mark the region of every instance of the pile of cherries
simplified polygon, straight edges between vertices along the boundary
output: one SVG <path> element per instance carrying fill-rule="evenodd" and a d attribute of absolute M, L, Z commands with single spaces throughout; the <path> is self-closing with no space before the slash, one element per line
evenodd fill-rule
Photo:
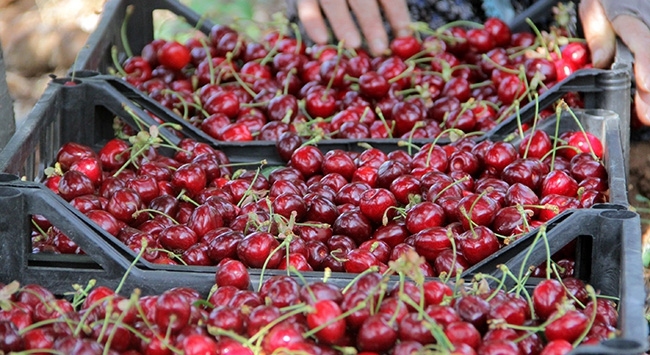
<path fill-rule="evenodd" d="M 359 354 L 364 355 L 430 353 L 465 355 L 517 354 L 536 355 L 566 354 L 578 345 L 597 343 L 616 334 L 618 314 L 615 302 L 597 296 L 592 287 L 575 278 L 558 279 L 545 278 L 532 289 L 516 286 L 509 290 L 501 286 L 489 287 L 485 280 L 476 280 L 464 285 L 424 279 L 414 271 L 423 260 L 408 254 L 392 264 L 386 274 L 368 272 L 341 288 L 325 281 L 298 282 L 296 278 L 284 275 L 268 277 L 255 291 L 250 286 L 250 278 L 243 263 L 233 260 L 223 263 L 216 271 L 217 286 L 207 297 L 189 288 L 174 288 L 155 295 L 140 295 L 137 290 L 127 297 L 106 286 L 81 288 L 70 298 L 57 298 L 45 288 L 36 284 L 20 286 L 16 283 L 0 284 L 0 352 L 75 354 L 143 355 L 308 354 L 320 355 Z M 390 278 L 397 273 L 409 277 Z"/>
<path fill-rule="evenodd" d="M 361 50 L 348 50 L 336 45 L 308 45 L 282 31 L 273 31 L 257 42 L 248 39 L 229 26 L 215 25 L 208 34 L 199 34 L 183 44 L 172 40 L 156 39 L 146 45 L 138 55 L 128 57 L 118 68 L 123 78 L 215 139 L 223 141 L 278 140 L 282 133 L 289 131 L 308 137 L 356 139 L 379 138 L 435 138 L 445 129 L 454 128 L 467 132 L 485 132 L 516 112 L 518 107 L 530 101 L 575 71 L 590 66 L 588 50 L 584 42 L 570 41 L 558 31 L 543 32 L 538 36 L 528 32 L 514 33 L 500 19 L 490 18 L 482 24 L 453 23 L 435 30 L 420 28 L 414 36 L 396 38 L 391 42 L 389 54 L 374 57 Z M 565 100 L 573 107 L 582 107 L 579 95 L 567 94 Z M 542 117 L 554 112 L 552 107 L 542 111 Z"/>
<path fill-rule="evenodd" d="M 277 145 L 279 155 L 287 159 L 287 165 L 237 168 L 224 153 L 204 143 L 184 138 L 172 157 L 160 154 L 156 135 L 141 131 L 127 140 L 113 138 L 97 152 L 86 146 L 70 142 L 59 148 L 56 167 L 44 183 L 106 231 L 152 263 L 211 266 L 228 259 L 240 260 L 249 268 L 325 270 L 359 273 L 374 267 L 385 271 L 389 262 L 412 249 L 427 260 L 421 266 L 426 276 L 453 275 L 481 261 L 511 242 L 566 210 L 591 207 L 595 203 L 607 202 L 607 172 L 601 161 L 604 147 L 594 135 L 580 131 L 569 131 L 554 139 L 542 130 L 534 130 L 517 146 L 507 142 L 477 141 L 464 136 L 448 145 L 427 144 L 386 152 L 369 147 L 359 152 L 336 150 L 324 152 L 290 132 L 283 134 Z M 40 215 L 34 215 L 33 252 L 83 253 L 75 243 Z M 572 275 L 572 260 L 561 260 L 567 275 Z"/>

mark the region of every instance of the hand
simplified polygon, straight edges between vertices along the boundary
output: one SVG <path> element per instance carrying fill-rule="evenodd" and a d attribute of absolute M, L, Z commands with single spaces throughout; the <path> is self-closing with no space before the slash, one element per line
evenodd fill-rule
<path fill-rule="evenodd" d="M 635 59 L 634 69 L 636 84 L 635 109 L 639 120 L 645 124 L 650 126 L 650 5 L 647 0 L 618 0 L 618 5 L 611 0 L 582 0 L 580 4 L 580 16 L 588 45 L 592 54 L 592 61 L 595 67 L 604 68 L 611 64 L 615 55 L 615 40 L 617 34 L 634 55 Z"/>
<path fill-rule="evenodd" d="M 409 27 L 410 19 L 407 5 L 405 0 L 297 0 L 298 16 L 308 36 L 315 42 L 319 44 L 328 43 L 328 30 L 322 15 L 324 13 L 337 40 L 342 40 L 347 48 L 359 48 L 362 44 L 362 34 L 365 38 L 369 51 L 374 55 L 380 55 L 386 51 L 389 43 L 387 34 L 384 28 L 379 6 L 381 5 L 396 37 L 408 36 L 411 32 Z M 353 21 L 352 12 L 355 17 L 359 27 Z"/>

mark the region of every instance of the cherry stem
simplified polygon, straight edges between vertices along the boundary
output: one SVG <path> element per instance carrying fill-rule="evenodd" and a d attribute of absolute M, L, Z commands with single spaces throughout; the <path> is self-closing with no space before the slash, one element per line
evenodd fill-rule
<path fill-rule="evenodd" d="M 344 294 L 360 279 L 364 276 L 371 273 L 376 272 L 380 269 L 376 266 L 372 266 L 357 275 L 341 290 L 342 294 Z"/>
<path fill-rule="evenodd" d="M 567 111 L 572 118 L 573 118 L 577 125 L 578 125 L 579 129 L 583 135 L 588 146 L 593 159 L 597 161 L 600 161 L 599 157 L 596 155 L 589 139 L 587 139 L 587 133 L 584 128 L 579 119 L 575 114 L 571 108 L 567 105 L 565 101 L 562 100 L 560 103 L 560 106 Z"/>
<path fill-rule="evenodd" d="M 548 45 L 546 41 L 537 27 L 534 23 L 530 18 L 526 18 L 525 20 L 526 22 L 531 28 L 540 42 L 540 46 L 544 48 L 545 52 L 546 59 L 551 60 L 550 54 L 548 49 Z"/>
<path fill-rule="evenodd" d="M 306 308 L 310 307 L 302 303 L 303 307 L 297 308 L 281 315 L 277 318 L 258 330 L 255 334 L 248 339 L 240 343 L 250 348 L 252 343 L 256 342 L 260 342 L 264 339 L 264 335 L 270 331 L 274 326 L 296 315 L 304 313 Z M 259 348 L 259 345 L 255 346 Z"/>
<path fill-rule="evenodd" d="M 585 305 L 579 300 L 577 298 L 573 293 L 571 293 L 562 280 L 562 278 L 558 269 L 559 266 L 554 262 L 551 265 L 553 272 L 565 291 L 568 296 L 581 308 L 585 308 Z"/>
<path fill-rule="evenodd" d="M 434 196 L 435 197 L 429 201 L 432 202 L 436 202 L 439 197 L 446 191 L 455 186 L 457 186 L 463 183 L 468 180 L 469 180 L 469 176 L 464 176 L 460 179 L 456 180 L 452 183 L 446 186 Z"/>
<path fill-rule="evenodd" d="M 525 159 L 527 158 L 531 144 L 532 144 L 532 138 L 537 126 L 539 111 L 539 106 L 538 93 L 534 93 L 535 111 L 535 116 L 534 114 L 535 119 L 533 120 L 533 124 L 531 128 L 529 133 L 530 137 L 526 145 L 525 151 L 523 157 Z M 523 136 L 524 132 L 520 131 Z M 551 172 L 553 167 L 551 164 Z M 521 130 L 521 125 L 520 128 Z"/>
<path fill-rule="evenodd" d="M 288 237 L 284 240 L 275 248 L 270 252 L 263 265 L 260 274 L 258 290 L 259 293 L 260 291 L 263 283 L 264 277 L 265 272 L 268 266 L 268 264 L 271 258 L 280 250 L 285 247 L 288 247 L 291 240 L 291 236 L 286 236 Z"/>
<path fill-rule="evenodd" d="M 128 276 L 135 265 L 140 259 L 144 253 L 146 248 L 148 244 L 147 240 L 144 237 L 141 241 L 141 249 L 137 254 L 134 259 L 126 270 L 115 290 L 114 289 L 115 294 L 119 294 L 119 293 L 124 285 Z"/>
<path fill-rule="evenodd" d="M 96 280 L 91 278 L 85 288 L 78 284 L 73 284 L 72 286 L 75 291 L 73 296 L 72 305 L 76 309 L 82 304 L 84 300 L 88 295 L 91 289 L 96 285 Z"/>
<path fill-rule="evenodd" d="M 140 289 L 136 289 L 131 295 L 129 299 L 127 304 L 127 308 L 122 310 L 114 324 L 117 325 L 121 325 L 124 323 L 123 321 L 126 316 L 128 312 L 138 301 L 140 293 Z M 116 325 L 111 330 L 106 341 L 104 345 L 104 349 L 103 354 L 105 355 L 109 354 L 111 344 L 117 332 L 118 328 Z M 110 317 L 107 316 L 104 320 L 100 334 L 97 339 L 99 342 L 103 338 L 110 322 Z M 107 305 L 107 310 L 112 304 Z"/>
<path fill-rule="evenodd" d="M 239 202 L 238 200 L 237 207 L 241 207 L 248 196 L 254 195 L 254 189 L 253 187 L 260 174 L 261 170 L 261 166 L 260 168 L 256 169 L 256 172 L 254 176 L 246 190 L 242 196 L 242 197 Z"/>
<path fill-rule="evenodd" d="M 228 71 L 229 69 L 231 73 L 237 82 L 251 97 L 254 97 L 258 94 L 250 88 L 247 83 L 244 82 L 236 71 L 232 66 L 228 66 Z M 232 56 L 229 52 L 230 56 L 227 55 L 227 61 L 230 63 L 232 59 Z"/>
<path fill-rule="evenodd" d="M 428 315 L 424 309 L 417 303 L 411 299 L 408 295 L 404 294 L 400 294 L 399 299 L 404 302 L 416 309 L 419 315 L 423 316 L 423 317 L 427 322 L 428 327 L 436 340 L 437 344 L 441 345 L 444 349 L 449 350 L 454 349 L 454 346 L 448 338 L 444 332 L 443 328 L 432 318 Z"/>
<path fill-rule="evenodd" d="M 415 65 L 413 64 L 409 64 L 407 68 L 399 74 L 387 80 L 389 84 L 390 84 L 394 83 L 403 78 L 409 76 L 413 71 L 415 67 Z"/>
<path fill-rule="evenodd" d="M 412 142 L 414 138 L 413 139 L 416 130 L 425 126 L 425 124 L 423 121 L 419 121 L 414 124 L 414 125 L 410 131 L 408 140 L 409 144 L 407 146 L 407 151 L 408 155 L 412 156 L 412 148 L 414 145 Z"/>
<path fill-rule="evenodd" d="M 590 315 L 589 321 L 587 326 L 579 337 L 575 340 L 573 344 L 572 344 L 574 348 L 578 346 L 585 338 L 588 334 L 593 326 L 597 313 L 597 300 L 595 291 L 591 285 L 587 284 L 585 287 L 590 299 L 592 303 L 592 311 Z"/>
<path fill-rule="evenodd" d="M 126 78 L 129 74 L 127 73 L 119 62 L 118 55 L 118 51 L 116 46 L 112 46 L 111 49 L 111 54 L 112 60 L 116 70 L 117 70 L 120 75 Z"/>
<path fill-rule="evenodd" d="M 337 55 L 335 65 L 330 78 L 327 85 L 321 98 L 321 101 L 325 100 L 328 96 L 331 88 L 333 84 L 335 78 L 337 74 L 337 71 L 341 61 L 344 42 L 342 39 L 338 44 L 337 47 Z"/>
<path fill-rule="evenodd" d="M 395 123 L 393 120 L 392 125 L 392 127 L 389 127 L 388 122 L 387 122 L 383 113 L 379 107 L 375 107 L 375 112 L 383 124 L 386 129 L 388 137 L 389 138 L 393 138 L 393 135 L 392 135 Z"/>
<path fill-rule="evenodd" d="M 456 242 L 450 229 L 447 229 L 446 235 L 450 242 L 452 250 L 452 256 L 453 254 L 451 266 L 449 273 L 445 274 L 445 271 L 441 272 L 438 276 L 443 283 L 448 283 L 452 276 L 452 270 L 456 277 L 460 277 L 457 267 L 457 260 L 458 252 Z"/>
<path fill-rule="evenodd" d="M 310 297 L 313 302 L 317 302 L 319 300 L 318 299 L 314 293 L 309 283 L 301 272 L 293 266 L 292 265 L 288 265 L 287 270 L 295 274 L 301 281 L 305 287 L 310 296 Z"/>
<path fill-rule="evenodd" d="M 502 264 L 497 267 L 502 271 L 502 276 L 500 279 L 488 274 L 487 275 L 481 274 L 477 275 L 478 280 L 480 280 L 484 278 L 488 278 L 493 279 L 493 280 L 498 282 L 497 286 L 485 300 L 489 302 L 492 299 L 497 295 L 499 290 L 500 290 L 504 287 L 508 274 L 504 268 L 507 269 L 507 266 L 506 266 Z"/>
<path fill-rule="evenodd" d="M 463 20 L 456 20 L 458 21 L 453 21 L 441 26 L 436 29 L 437 32 L 443 32 L 448 29 L 455 27 L 459 27 L 462 26 L 470 28 L 479 29 L 483 29 L 484 25 L 483 24 L 471 21 Z"/>
<path fill-rule="evenodd" d="M 285 80 L 286 81 L 284 86 L 283 89 L 283 94 L 286 95 L 287 95 L 289 90 L 290 80 L 292 77 L 292 76 L 296 74 L 296 68 L 291 68 L 289 72 L 288 71 L 287 76 Z"/>
<path fill-rule="evenodd" d="M 134 11 L 134 5 L 128 5 L 126 8 L 125 16 L 120 28 L 120 35 L 125 54 L 129 57 L 132 57 L 133 55 L 128 39 L 127 30 L 129 20 L 132 15 Z"/>

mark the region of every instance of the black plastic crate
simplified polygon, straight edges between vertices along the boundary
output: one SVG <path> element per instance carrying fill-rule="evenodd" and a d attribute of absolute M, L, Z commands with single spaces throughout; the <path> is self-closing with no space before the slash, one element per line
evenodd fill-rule
<path fill-rule="evenodd" d="M 190 25 L 205 33 L 209 33 L 213 23 L 178 2 L 174 0 L 148 0 L 144 1 L 126 0 L 112 0 L 107 2 L 99 25 L 89 38 L 86 45 L 80 52 L 71 72 L 94 71 L 105 74 L 114 66 L 111 47 L 117 48 L 117 59 L 121 62 L 127 58 L 121 33 L 128 9 L 131 13 L 125 28 L 125 36 L 128 40 L 128 45 L 133 53 L 140 53 L 143 47 L 154 38 L 154 14 L 156 10 L 167 10 L 184 19 Z M 620 130 L 624 156 L 628 156 L 628 143 L 629 135 L 631 71 L 630 58 L 624 54 L 629 52 L 622 46 L 618 46 L 621 50 L 612 68 L 607 70 L 595 69 L 583 69 L 574 73 L 541 95 L 539 99 L 540 108 L 547 107 L 568 92 L 578 92 L 582 94 L 587 108 L 596 109 L 606 109 L 616 112 L 621 118 Z M 152 100 L 151 104 L 166 112 L 164 118 L 183 125 L 187 135 L 195 139 L 216 144 L 229 145 L 234 143 L 218 141 Z M 514 29 L 521 31 L 526 27 L 524 15 L 533 18 L 548 15 L 546 11 L 558 1 L 552 0 L 544 0 L 520 16 L 515 17 L 511 24 Z M 483 138 L 498 137 L 512 132 L 517 126 L 517 114 L 512 114 L 491 130 L 484 133 Z M 525 122 L 532 120 L 535 113 L 535 103 L 530 103 L 520 109 L 520 119 Z M 374 145 L 394 145 L 399 139 L 363 139 Z M 355 144 L 356 140 L 342 139 L 331 139 L 343 145 Z M 123 82 L 120 89 L 124 92 L 129 88 L 134 91 L 139 91 L 130 85 Z M 136 99 L 141 94 L 135 93 L 124 94 Z M 447 144 L 449 139 L 443 138 L 438 141 Z M 423 143 L 427 140 L 417 139 L 415 143 Z M 265 144 L 252 142 L 250 144 Z"/>
<path fill-rule="evenodd" d="M 76 79 L 76 85 L 65 85 L 69 78 L 54 79 L 41 98 L 12 138 L 0 155 L 0 171 L 18 175 L 32 181 L 42 179 L 44 169 L 54 164 L 59 146 L 71 141 L 91 146 L 95 146 L 114 137 L 113 119 L 116 115 L 133 127 L 138 126 L 125 107 L 135 114 L 145 126 L 158 124 L 149 114 L 153 114 L 165 121 L 165 112 L 159 105 L 152 105 L 145 94 L 126 96 L 123 90 L 125 83 L 117 79 L 106 80 L 94 73 L 84 72 L 85 77 Z M 609 178 L 609 204 L 628 205 L 625 158 L 620 130 L 621 120 L 616 113 L 605 110 L 578 110 L 574 112 L 586 131 L 598 137 L 605 146 L 604 162 Z M 273 143 L 260 141 L 225 144 L 221 142 L 212 146 L 225 152 L 232 162 L 254 162 L 264 158 L 271 165 L 284 165 Z M 335 149 L 360 152 L 366 148 L 358 141 L 348 140 L 320 141 L 317 146 L 324 152 Z M 505 140 L 517 144 L 521 134 L 512 133 L 516 128 L 516 123 L 512 129 L 508 128 L 491 137 L 493 141 Z M 564 113 L 560 121 L 560 132 L 579 129 L 572 116 Z M 394 142 L 363 142 L 387 152 L 397 149 L 407 149 Z M 550 118 L 537 124 L 536 128 L 544 130 L 552 136 L 555 131 L 555 118 Z M 177 143 L 182 139 L 166 130 L 161 130 L 161 134 L 172 143 Z M 183 128 L 182 135 L 195 138 Z M 135 92 L 127 90 L 127 95 Z"/>
<path fill-rule="evenodd" d="M 0 280 L 8 282 L 16 279 L 22 284 L 37 283 L 57 294 L 68 292 L 73 284 L 84 285 L 94 278 L 97 284 L 115 288 L 122 283 L 123 293 L 138 288 L 145 294 L 157 294 L 176 286 L 190 287 L 207 295 L 214 283 L 214 267 L 178 267 L 155 265 L 142 260 L 136 262 L 134 252 L 93 224 L 84 222 L 81 214 L 40 184 L 21 182 L 14 175 L 0 175 L 0 247 Z M 602 342 L 596 346 L 581 346 L 571 354 L 640 354 L 646 350 L 647 324 L 644 316 L 645 292 L 640 250 L 641 236 L 639 215 L 625 209 L 610 209 L 579 210 L 564 214 L 549 223 L 547 236 L 552 254 L 577 238 L 576 277 L 594 286 L 601 294 L 619 298 L 619 337 Z M 504 264 L 516 273 L 519 268 L 542 264 L 546 258 L 545 246 L 541 243 L 531 244 L 536 234 L 532 233 L 464 273 L 463 279 L 468 280 L 477 273 L 490 273 L 498 277 L 497 265 Z M 32 254 L 30 240 L 32 215 L 42 215 L 79 245 L 87 255 Z M 352 274 L 332 273 L 327 281 L 343 288 L 355 278 Z M 250 270 L 252 286 L 256 287 L 263 278 L 287 273 L 279 270 L 269 270 L 263 275 L 257 270 Z M 323 279 L 323 272 L 304 272 L 302 281 L 312 282 Z M 532 288 L 537 281 L 530 279 L 528 285 Z"/>

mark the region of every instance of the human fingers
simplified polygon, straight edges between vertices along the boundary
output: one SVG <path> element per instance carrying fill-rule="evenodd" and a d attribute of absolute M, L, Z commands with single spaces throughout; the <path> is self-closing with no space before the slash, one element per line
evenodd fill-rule
<path fill-rule="evenodd" d="M 412 32 L 410 25 L 411 20 L 406 0 L 380 0 L 381 5 L 393 31 L 394 37 L 402 37 L 410 35 Z"/>
<path fill-rule="evenodd" d="M 361 46 L 361 36 L 355 24 L 351 14 L 346 0 L 320 0 L 321 6 L 329 22 L 331 28 L 337 39 L 343 41 L 346 47 L 356 48 Z"/>
<path fill-rule="evenodd" d="M 329 39 L 329 32 L 321 13 L 320 6 L 317 0 L 298 0 L 297 4 L 298 18 L 303 25 L 306 33 L 309 38 L 316 43 L 321 44 L 327 43 Z"/>
<path fill-rule="evenodd" d="M 634 55 L 635 60 L 634 67 L 636 86 L 636 104 L 637 114 L 640 120 L 646 124 L 650 125 L 650 28 L 641 20 L 635 16 L 627 15 L 619 15 L 612 23 L 616 32 Z"/>
<path fill-rule="evenodd" d="M 579 13 L 587 43 L 590 49 L 593 66 L 599 68 L 604 68 L 611 64 L 614 57 L 616 48 L 615 43 L 616 35 L 601 3 L 600 0 L 582 0 L 579 5 Z"/>
<path fill-rule="evenodd" d="M 369 51 L 374 55 L 381 55 L 388 49 L 388 37 L 384 28 L 379 6 L 376 0 L 349 0 L 349 4 L 356 18 L 368 46 Z"/>

